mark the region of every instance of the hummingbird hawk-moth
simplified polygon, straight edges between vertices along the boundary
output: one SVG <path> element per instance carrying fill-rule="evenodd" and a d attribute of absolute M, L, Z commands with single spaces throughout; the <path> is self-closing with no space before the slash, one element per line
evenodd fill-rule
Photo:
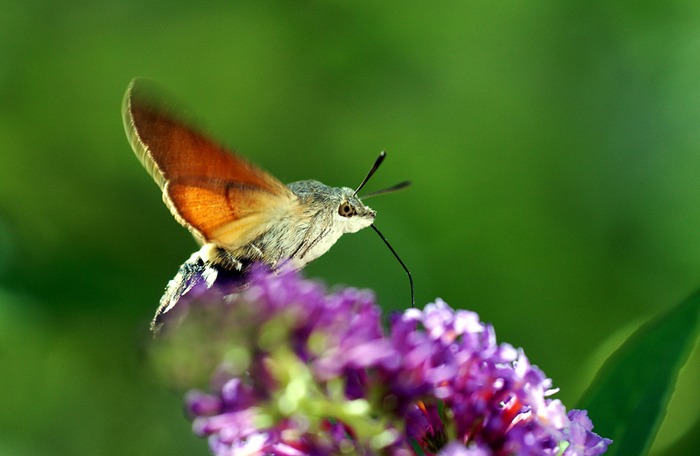
<path fill-rule="evenodd" d="M 353 233 L 369 226 L 373 227 L 398 259 L 396 253 L 373 224 L 376 213 L 356 196 L 386 156 L 383 151 L 357 190 L 345 187 L 329 187 L 315 180 L 304 180 L 285 185 L 271 175 L 242 157 L 230 151 L 184 122 L 166 107 L 165 100 L 155 95 L 159 92 L 148 80 L 134 79 L 128 87 L 123 102 L 123 121 L 128 138 L 135 154 L 163 192 L 163 200 L 176 220 L 190 231 L 201 247 L 180 268 L 175 278 L 169 282 L 152 323 L 154 331 L 160 326 L 163 316 L 177 304 L 178 300 L 196 285 L 203 282 L 209 287 L 217 280 L 234 280 L 244 287 L 247 269 L 254 263 L 262 263 L 274 271 L 284 265 L 298 269 L 327 252 L 344 233 Z M 404 188 L 409 182 L 404 182 L 375 194 Z M 409 276 L 413 300 L 412 279 L 403 262 L 399 260 Z"/>

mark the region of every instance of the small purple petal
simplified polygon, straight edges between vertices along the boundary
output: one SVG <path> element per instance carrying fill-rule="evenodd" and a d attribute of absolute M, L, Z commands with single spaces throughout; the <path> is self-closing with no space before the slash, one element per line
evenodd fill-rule
<path fill-rule="evenodd" d="M 207 416 L 215 415 L 221 412 L 222 408 L 221 398 L 196 390 L 192 390 L 187 393 L 186 399 L 185 399 L 188 411 L 192 416 L 196 416 L 200 415 Z"/>
<path fill-rule="evenodd" d="M 572 410 L 567 414 L 571 422 L 569 429 L 569 439 L 570 445 L 563 454 L 563 456 L 596 456 L 605 453 L 612 440 L 603 438 L 592 432 L 593 425 L 585 410 Z"/>
<path fill-rule="evenodd" d="M 467 447 L 463 444 L 458 442 L 453 441 L 444 447 L 438 454 L 440 456 L 491 456 L 494 454 L 487 449 L 481 447 L 475 446 Z"/>

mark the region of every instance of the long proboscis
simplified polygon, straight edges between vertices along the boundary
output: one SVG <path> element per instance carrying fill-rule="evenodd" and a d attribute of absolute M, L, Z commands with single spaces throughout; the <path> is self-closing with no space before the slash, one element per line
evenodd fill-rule
<path fill-rule="evenodd" d="M 411 298 L 411 307 L 414 308 L 415 306 L 415 298 L 414 285 L 412 275 L 407 267 L 396 252 L 388 241 L 386 237 L 382 234 L 374 224 L 370 225 L 388 247 L 394 256 L 398 261 L 406 273 L 408 277 L 409 281 Z"/>

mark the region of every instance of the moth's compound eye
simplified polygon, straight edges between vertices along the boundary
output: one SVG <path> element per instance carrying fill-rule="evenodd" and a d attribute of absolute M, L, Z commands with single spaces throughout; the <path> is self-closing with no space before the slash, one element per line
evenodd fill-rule
<path fill-rule="evenodd" d="M 350 217 L 356 214 L 356 210 L 355 210 L 354 206 L 347 202 L 343 202 L 339 207 L 338 211 L 339 215 L 343 216 L 344 217 Z"/>

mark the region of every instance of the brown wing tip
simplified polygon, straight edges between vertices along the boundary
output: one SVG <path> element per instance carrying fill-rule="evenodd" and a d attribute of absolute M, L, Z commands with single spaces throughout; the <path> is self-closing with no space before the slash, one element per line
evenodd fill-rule
<path fill-rule="evenodd" d="M 158 167 L 157 163 L 152 159 L 149 148 L 139 134 L 139 128 L 135 114 L 136 110 L 156 112 L 165 112 L 162 100 L 165 99 L 157 95 L 161 91 L 155 82 L 142 78 L 138 77 L 131 80 L 127 88 L 122 101 L 122 120 L 127 138 L 135 154 L 141 163 L 157 184 L 162 189 L 165 183 L 165 179 L 162 172 Z"/>

